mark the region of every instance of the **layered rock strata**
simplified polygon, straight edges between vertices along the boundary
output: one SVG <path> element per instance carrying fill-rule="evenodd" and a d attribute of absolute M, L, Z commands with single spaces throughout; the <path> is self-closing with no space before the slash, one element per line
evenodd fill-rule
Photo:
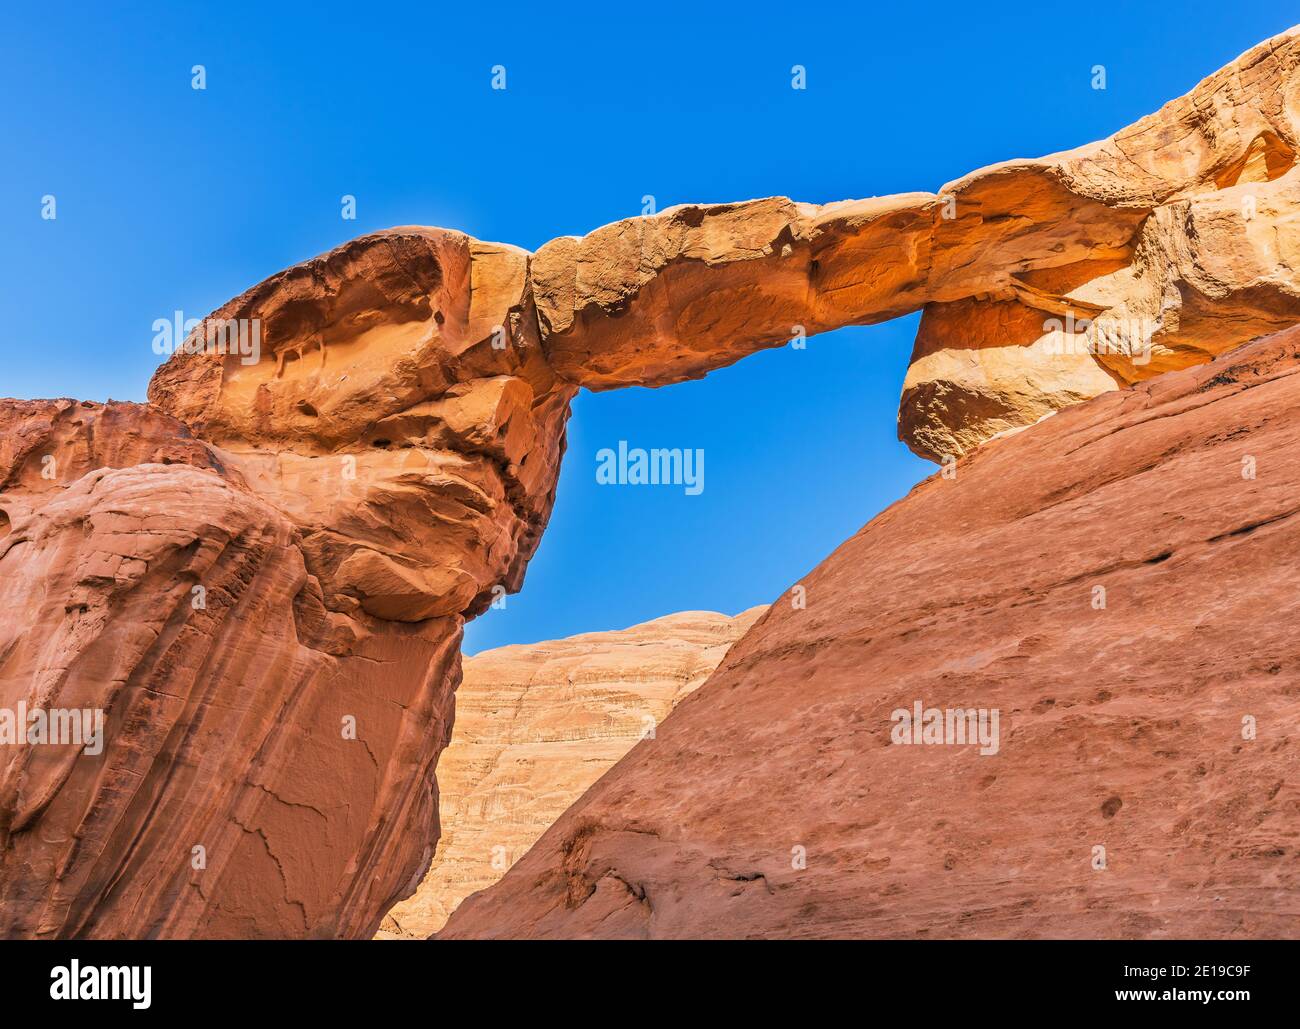
<path fill-rule="evenodd" d="M 898 436 L 920 455 L 935 460 L 963 454 L 1000 432 L 1023 427 L 1069 404 L 1192 364 L 1300 320 L 1300 169 L 1300 31 L 1292 30 L 1259 45 L 1160 110 L 1103 141 L 1040 159 L 1010 161 L 979 170 L 931 192 L 813 205 L 777 198 L 721 205 L 689 205 L 608 225 L 582 238 L 566 237 L 546 243 L 533 258 L 534 293 L 548 359 L 558 374 L 591 390 L 681 381 L 792 337 L 924 311 L 900 406 Z"/>

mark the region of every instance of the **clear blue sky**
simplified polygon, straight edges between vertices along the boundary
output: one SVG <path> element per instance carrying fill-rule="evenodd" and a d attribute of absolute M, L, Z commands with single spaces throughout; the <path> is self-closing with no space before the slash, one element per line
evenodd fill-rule
<path fill-rule="evenodd" d="M 0 125 L 5 145 L 0 167 L 0 396 L 143 400 L 154 365 L 152 322 L 178 309 L 198 318 L 266 275 L 364 232 L 403 223 L 437 224 L 528 247 L 638 212 L 645 193 L 667 204 L 784 195 L 811 202 L 929 189 L 988 162 L 1049 153 L 1103 137 L 1157 107 L 1298 16 L 1276 0 L 1221 3 L 863 4 L 520 4 L 497 1 L 472 4 L 140 4 L 113 15 L 95 5 L 7 3 L 0 14 Z M 737 610 L 772 599 L 863 523 L 933 470 L 895 440 L 894 417 L 916 318 L 812 338 L 807 349 L 765 352 L 695 384 L 579 397 L 556 512 L 522 593 L 469 626 L 467 650 L 625 625 L 688 607 Z M 704 448 L 707 486 L 700 497 L 669 489 L 598 487 L 595 450 L 618 443 Z M 341 195 L 357 196 L 357 221 L 340 219 Z M 490 90 L 491 66 L 506 66 L 508 90 Z M 790 89 L 791 65 L 807 67 L 808 89 Z M 40 219 L 43 195 L 57 196 L 58 220 Z M 207 90 L 191 89 L 192 65 L 206 65 Z M 1107 66 L 1107 90 L 1090 88 L 1094 64 Z"/>

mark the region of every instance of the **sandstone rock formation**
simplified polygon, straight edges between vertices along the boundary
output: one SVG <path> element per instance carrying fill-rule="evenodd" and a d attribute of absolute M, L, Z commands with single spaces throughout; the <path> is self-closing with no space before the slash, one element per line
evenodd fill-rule
<path fill-rule="evenodd" d="M 439 617 L 412 625 L 329 611 L 319 580 L 307 567 L 301 529 L 253 492 L 218 450 L 193 439 L 183 424 L 143 405 L 0 402 L 0 601 L 13 616 L 0 620 L 0 708 L 104 710 L 103 753 L 87 754 L 80 745 L 0 747 L 0 933 L 6 936 L 175 937 L 366 936 L 430 856 L 438 822 L 433 763 L 450 730 L 452 694 L 458 670 L 459 620 Z"/>
<path fill-rule="evenodd" d="M 254 491 L 270 500 L 304 530 L 303 546 L 335 609 L 403 622 L 483 611 L 493 598 L 492 586 L 517 590 L 551 508 L 570 400 L 577 389 L 557 379 L 541 355 L 529 292 L 527 253 L 445 230 L 414 227 L 363 237 L 258 285 L 210 316 L 213 323 L 258 318 L 268 347 L 255 365 L 206 352 L 179 353 L 159 370 L 149 388 L 150 401 L 223 450 Z"/>
<path fill-rule="evenodd" d="M 955 479 L 936 474 L 864 527 L 803 580 L 806 608 L 780 599 L 729 653 L 715 674 L 575 804 L 497 885 L 466 900 L 440 937 L 1300 937 L 1300 863 L 1297 859 L 1300 657 L 1293 555 L 1300 546 L 1300 340 L 1299 327 L 1123 392 L 1109 392 L 1011 438 L 991 442 L 959 465 Z M 997 753 L 971 745 L 897 744 L 893 713 L 924 708 L 1000 711 Z"/>
<path fill-rule="evenodd" d="M 256 363 L 205 345 L 178 352 L 155 376 L 150 406 L 2 403 L 5 446 L 0 482 L 0 598 L 24 616 L 7 621 L 0 640 L 0 707 L 104 709 L 108 719 L 104 754 L 39 746 L 5 748 L 0 769 L 0 930 L 10 936 L 372 936 L 384 912 L 418 885 L 438 838 L 434 764 L 449 734 L 463 620 L 489 605 L 496 589 L 517 589 L 550 511 L 572 387 L 556 380 L 541 357 L 527 295 L 527 255 L 440 230 L 409 229 L 363 238 L 265 281 L 212 316 L 213 324 L 259 319 L 264 346 Z"/>
<path fill-rule="evenodd" d="M 1050 158 L 995 165 L 932 193 L 809 206 L 780 198 L 673 209 L 525 251 L 440 229 L 409 227 L 363 237 L 270 278 L 224 306 L 154 377 L 147 406 L 0 402 L 0 596 L 15 615 L 0 633 L 0 706 L 101 707 L 109 714 L 103 754 L 22 746 L 0 753 L 0 933 L 17 936 L 372 936 L 386 910 L 418 885 L 438 835 L 433 765 L 449 734 L 462 623 L 520 584 L 552 508 L 570 401 L 577 389 L 666 384 L 697 376 L 790 336 L 926 309 L 899 416 L 902 438 L 928 457 L 969 453 L 976 444 L 1070 404 L 1211 356 L 1296 318 L 1296 153 L 1300 143 L 1300 29 L 1261 44 L 1179 100 L 1109 140 Z M 256 325 L 262 345 L 252 354 L 232 353 L 206 332 Z M 1095 323 L 1079 332 L 1077 310 Z"/>
<path fill-rule="evenodd" d="M 777 198 L 734 204 L 680 207 L 546 243 L 532 260 L 534 293 L 548 360 L 559 375 L 590 389 L 681 381 L 803 332 L 884 320 L 925 308 L 899 412 L 899 436 L 922 457 L 960 456 L 997 433 L 1031 424 L 1064 406 L 1207 358 L 1300 319 L 1300 170 L 1300 29 L 1261 44 L 1156 113 L 1102 142 L 1037 160 L 1013 160 L 973 172 L 933 193 L 919 193 L 815 206 Z"/>
<path fill-rule="evenodd" d="M 432 866 L 413 896 L 390 911 L 378 936 L 389 939 L 422 939 L 437 931 L 464 897 L 497 881 L 549 826 L 640 738 L 651 733 L 676 704 L 705 681 L 731 646 L 757 619 L 764 609 L 756 607 L 733 618 L 711 612 L 682 612 L 619 631 L 589 633 L 540 644 L 508 646 L 481 653 L 463 661 L 463 680 L 456 693 L 456 720 L 451 742 L 438 761 L 441 835 Z"/>

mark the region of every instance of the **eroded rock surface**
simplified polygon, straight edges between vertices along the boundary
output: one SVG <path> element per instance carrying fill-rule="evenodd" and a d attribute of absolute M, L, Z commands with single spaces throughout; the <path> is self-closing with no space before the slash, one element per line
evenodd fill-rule
<path fill-rule="evenodd" d="M 174 356 L 156 373 L 146 406 L 0 401 L 0 598 L 12 614 L 0 632 L 0 706 L 101 707 L 109 717 L 103 753 L 22 745 L 0 753 L 0 931 L 13 936 L 372 936 L 385 910 L 417 887 L 437 840 L 434 763 L 449 734 L 462 623 L 519 586 L 552 509 L 570 401 L 577 389 L 672 384 L 791 337 L 925 309 L 900 411 L 900 435 L 919 453 L 941 459 L 1100 393 L 1115 394 L 1160 372 L 1194 364 L 1295 319 L 1300 30 L 1262 44 L 1176 101 L 1112 139 L 1053 157 L 998 164 L 930 193 L 811 205 L 780 198 L 674 209 L 546 244 L 536 255 L 438 228 L 405 227 L 360 238 L 267 279 L 213 314 L 209 324 L 259 327 L 253 355 L 202 345 Z M 987 511 L 941 512 L 977 524 Z"/>
<path fill-rule="evenodd" d="M 72 745 L 8 745 L 0 748 L 0 932 L 9 937 L 359 937 L 372 933 L 383 908 L 410 888 L 432 852 L 438 822 L 433 764 L 450 730 L 452 691 L 458 677 L 460 622 L 446 617 L 408 626 L 333 613 L 304 559 L 301 532 L 284 514 L 248 490 L 215 450 L 194 440 L 181 423 L 143 405 L 0 402 L 0 603 L 19 616 L 0 619 L 0 708 L 103 710 L 105 719 L 101 754 Z"/>
<path fill-rule="evenodd" d="M 762 607 L 731 617 L 711 612 L 682 612 L 619 631 L 589 633 L 550 642 L 497 648 L 463 660 L 463 681 L 457 690 L 455 730 L 438 764 L 441 834 L 433 864 L 414 896 L 396 906 L 385 919 L 379 937 L 390 939 L 423 939 L 442 927 L 447 917 L 465 897 L 496 882 L 550 825 L 640 738 L 651 733 L 674 706 L 705 681 L 734 642 L 759 618 Z"/>
<path fill-rule="evenodd" d="M 572 387 L 556 379 L 542 360 L 528 306 L 526 253 L 439 230 L 399 229 L 358 240 L 267 280 L 214 314 L 209 322 L 261 322 L 259 360 L 205 346 L 179 353 L 160 369 L 150 390 L 151 406 L 3 402 L 0 597 L 16 613 L 0 636 L 0 707 L 103 709 L 108 717 L 103 754 L 45 746 L 5 747 L 0 772 L 0 932 L 20 936 L 372 936 L 384 912 L 418 885 L 438 836 L 434 764 L 449 735 L 463 621 L 518 584 L 551 510 Z"/>
<path fill-rule="evenodd" d="M 876 322 L 924 308 L 923 320 L 900 404 L 899 437 L 923 457 L 960 456 L 990 437 L 1097 394 L 1195 363 L 1300 319 L 1300 169 L 1300 31 L 1292 30 L 1261 44 L 1156 113 L 1103 141 L 1045 158 L 994 164 L 930 192 L 816 205 L 775 198 L 723 205 L 688 205 L 606 226 L 582 238 L 564 237 L 542 246 L 533 261 L 534 292 L 548 358 L 558 374 L 591 389 L 682 381 L 802 333 Z"/>
<path fill-rule="evenodd" d="M 266 280 L 209 317 L 216 322 L 259 319 L 264 346 L 256 364 L 209 352 L 179 353 L 159 370 L 148 390 L 151 402 L 218 447 L 253 490 L 283 510 L 303 531 L 303 548 L 332 608 L 406 622 L 482 610 L 493 600 L 492 587 L 516 591 L 550 512 L 564 441 L 563 428 L 576 388 L 556 378 L 541 355 L 528 289 L 528 254 L 515 248 L 480 242 L 455 231 L 413 227 L 366 236 Z"/>
<path fill-rule="evenodd" d="M 1293 556 L 1300 544 L 1300 330 L 1294 328 L 1203 365 L 1095 398 L 1012 437 L 990 442 L 957 466 L 956 478 L 933 477 L 874 519 L 801 581 L 806 607 L 778 599 L 708 680 L 576 803 L 498 884 L 462 903 L 439 937 L 573 937 L 1294 937 L 1300 934 L 1300 863 L 1296 859 L 1299 642 Z M 996 753 L 968 743 L 898 744 L 894 714 L 919 702 L 927 709 L 1000 711 Z"/>

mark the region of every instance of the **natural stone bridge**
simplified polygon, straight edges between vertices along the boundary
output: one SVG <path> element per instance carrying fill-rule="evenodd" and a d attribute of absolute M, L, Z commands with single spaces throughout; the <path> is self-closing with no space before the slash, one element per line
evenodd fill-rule
<path fill-rule="evenodd" d="M 259 321 L 265 350 L 256 364 L 206 351 L 177 354 L 155 374 L 147 405 L 0 401 L 0 602 L 11 615 L 0 628 L 0 704 L 107 710 L 107 748 L 98 758 L 71 746 L 16 747 L 0 760 L 0 932 L 15 936 L 372 936 L 388 906 L 414 889 L 437 840 L 436 760 L 450 733 L 462 624 L 490 604 L 495 586 L 517 591 L 552 508 L 570 402 L 577 390 L 682 382 L 792 337 L 924 311 L 898 414 L 900 437 L 924 457 L 956 456 L 1068 405 L 1194 363 L 1300 320 L 1300 171 L 1300 31 L 1263 43 L 1180 99 L 1107 140 L 1051 157 L 997 164 L 930 192 L 812 206 L 780 198 L 673 209 L 549 242 L 534 254 L 437 228 L 407 227 L 363 237 L 265 280 L 212 316 Z"/>

